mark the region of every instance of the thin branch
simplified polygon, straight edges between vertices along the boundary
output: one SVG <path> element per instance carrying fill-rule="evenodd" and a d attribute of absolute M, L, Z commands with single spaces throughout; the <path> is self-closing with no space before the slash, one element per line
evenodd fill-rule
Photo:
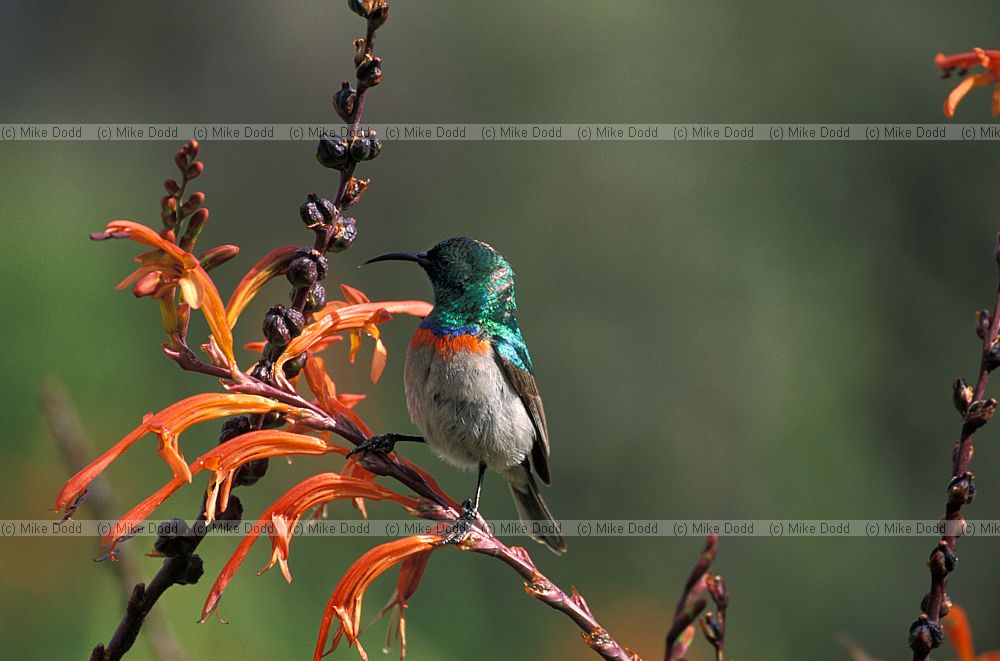
<path fill-rule="evenodd" d="M 931 576 L 930 590 L 922 599 L 920 616 L 911 624 L 909 639 L 914 661 L 929 661 L 932 650 L 941 644 L 944 634 L 939 620 L 946 615 L 951 605 L 946 591 L 949 574 L 953 571 L 957 558 L 955 551 L 958 539 L 964 530 L 965 520 L 962 514 L 963 506 L 972 502 L 975 492 L 974 475 L 968 470 L 974 451 L 973 441 L 976 430 L 988 422 L 995 412 L 997 402 L 994 398 L 984 399 L 991 372 L 1000 365 L 1000 280 L 998 280 L 998 291 L 992 314 L 987 309 L 977 312 L 976 332 L 983 341 L 978 378 L 974 387 L 969 387 L 963 379 L 958 379 L 954 385 L 953 398 L 955 405 L 962 417 L 962 426 L 952 454 L 951 479 L 948 486 L 945 513 L 940 521 L 945 525 L 944 534 L 932 552 L 928 564 Z M 1000 235 L 995 252 L 1000 266 Z"/>

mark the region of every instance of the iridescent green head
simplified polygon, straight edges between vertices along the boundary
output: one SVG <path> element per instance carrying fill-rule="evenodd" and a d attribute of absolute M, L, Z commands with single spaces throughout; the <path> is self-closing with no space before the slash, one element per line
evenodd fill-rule
<path fill-rule="evenodd" d="M 466 237 L 454 237 L 442 241 L 424 253 L 392 253 L 374 258 L 365 263 L 388 260 L 412 261 L 420 264 L 429 277 L 434 290 L 435 316 L 439 323 L 466 325 L 475 324 L 500 323 L 515 312 L 513 271 L 508 262 L 496 250 L 486 243 Z"/>

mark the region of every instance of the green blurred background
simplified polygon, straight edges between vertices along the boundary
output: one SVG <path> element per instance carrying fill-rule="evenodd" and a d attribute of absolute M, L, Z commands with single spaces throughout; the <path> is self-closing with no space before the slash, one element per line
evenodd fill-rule
<path fill-rule="evenodd" d="M 552 432 L 554 481 L 545 498 L 562 518 L 934 518 L 943 508 L 952 443 L 960 423 L 950 404 L 950 381 L 978 366 L 972 311 L 993 303 L 999 155 L 995 143 L 409 143 L 388 143 L 381 157 L 359 171 L 375 180 L 356 212 L 362 234 L 351 251 L 335 258 L 329 283 L 348 282 L 377 299 L 428 297 L 425 280 L 406 265 L 355 270 L 363 259 L 387 251 L 426 248 L 447 235 L 468 234 L 495 244 L 517 269 L 520 320 L 532 350 Z M 378 42 L 386 79 L 368 98 L 371 122 L 942 122 L 941 103 L 955 81 L 937 81 L 933 54 L 996 46 L 997 4 L 657 2 L 395 2 Z M 63 380 L 80 408 L 95 454 L 129 431 L 145 413 L 215 386 L 208 378 L 183 373 L 161 355 L 158 315 L 151 302 L 112 290 L 138 250 L 124 243 L 91 244 L 86 235 L 114 217 L 157 223 L 161 180 L 172 173 L 173 142 L 120 143 L 16 142 L 0 146 L 3 293 L 3 518 L 45 518 L 66 473 L 40 412 L 39 390 L 47 378 Z M 338 2 L 8 2 L 0 12 L 0 122 L 336 122 L 328 98 L 350 72 L 351 43 L 364 24 Z M 847 658 L 836 640 L 844 635 L 880 658 L 907 658 L 906 633 L 925 591 L 931 539 L 722 539 L 717 567 L 731 585 L 728 654 L 737 659 Z M 158 605 L 191 658 L 305 658 L 311 653 L 324 603 L 346 566 L 377 539 L 303 538 L 293 544 L 291 586 L 275 571 L 256 577 L 268 554 L 260 543 L 221 603 L 228 625 L 194 623 L 209 582 L 236 542 L 218 539 L 201 546 L 209 576 L 197 586 L 171 589 Z M 592 658 L 569 620 L 524 595 L 520 580 L 499 562 L 451 552 L 435 556 L 408 613 L 412 659 Z M 95 564 L 96 539 L 2 539 L 1 630 L 6 658 L 80 658 L 115 629 L 124 601 L 108 563 Z M 311 142 L 205 143 L 201 180 L 213 217 L 199 245 L 239 243 L 243 254 L 215 273 L 224 296 L 253 262 L 275 246 L 308 241 L 296 211 L 308 190 L 332 194 L 336 179 L 313 160 Z M 652 659 L 662 656 L 662 637 L 701 539 L 573 539 L 562 559 L 528 546 L 542 569 L 562 586 L 576 585 L 617 638 Z M 344 346 L 332 348 L 328 362 L 342 391 L 370 393 L 358 410 L 377 430 L 410 431 L 401 385 L 402 355 L 415 321 L 402 316 L 386 326 L 389 368 L 377 387 L 367 382 L 367 360 L 349 367 Z M 964 540 L 950 594 L 969 610 L 980 650 L 1000 648 L 997 539 Z M 120 512 L 162 484 L 168 474 L 145 440 L 107 471 Z M 974 464 L 980 490 L 969 516 L 996 519 L 1000 506 L 998 427 L 982 431 Z M 296 481 L 332 464 L 305 457 L 290 467 L 275 461 L 266 481 L 239 494 L 252 515 Z M 433 471 L 453 495 L 467 494 L 474 478 L 440 464 L 423 447 L 406 447 L 407 455 Z M 256 339 L 262 311 L 286 296 L 286 285 L 274 282 L 252 305 L 237 328 L 239 342 Z M 492 475 L 485 486 L 485 514 L 513 517 L 505 486 Z M 958 121 L 989 122 L 989 91 L 975 90 L 958 110 Z M 192 486 L 162 508 L 162 516 L 191 516 L 201 489 Z M 216 428 L 207 424 L 181 441 L 189 458 L 211 446 Z M 160 563 L 142 556 L 149 538 L 128 544 L 149 577 Z M 383 579 L 366 600 L 373 615 L 393 587 Z M 376 656 L 385 630 L 380 623 L 364 639 Z M 151 658 L 142 640 L 129 658 Z M 690 658 L 709 658 L 700 640 Z M 376 503 L 374 516 L 396 514 Z"/>

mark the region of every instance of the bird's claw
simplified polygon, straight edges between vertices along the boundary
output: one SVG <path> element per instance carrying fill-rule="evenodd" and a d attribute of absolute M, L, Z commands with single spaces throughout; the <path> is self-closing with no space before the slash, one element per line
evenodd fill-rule
<path fill-rule="evenodd" d="M 442 537 L 440 541 L 436 542 L 436 545 L 441 545 L 456 544 L 462 541 L 470 531 L 473 522 L 477 519 L 478 513 L 471 499 L 468 499 L 463 502 L 461 514 L 457 517 L 455 521 L 442 532 Z"/>
<path fill-rule="evenodd" d="M 369 452 L 379 452 L 385 454 L 389 454 L 394 450 L 395 440 L 391 434 L 382 434 L 374 436 L 358 445 L 346 455 L 348 459 L 362 453 Z"/>

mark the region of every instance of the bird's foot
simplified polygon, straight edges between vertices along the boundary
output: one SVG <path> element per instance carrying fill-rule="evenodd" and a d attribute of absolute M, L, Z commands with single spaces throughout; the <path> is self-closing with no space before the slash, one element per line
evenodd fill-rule
<path fill-rule="evenodd" d="M 394 449 L 397 439 L 395 434 L 389 433 L 373 436 L 369 439 L 358 445 L 348 453 L 347 457 L 350 458 L 361 453 L 372 452 L 377 452 L 385 454 L 391 453 Z"/>
<path fill-rule="evenodd" d="M 478 513 L 472 500 L 468 499 L 463 502 L 462 511 L 458 518 L 449 526 L 443 531 L 441 540 L 435 543 L 441 545 L 456 544 L 462 541 L 470 531 L 472 523 L 476 520 Z"/>

